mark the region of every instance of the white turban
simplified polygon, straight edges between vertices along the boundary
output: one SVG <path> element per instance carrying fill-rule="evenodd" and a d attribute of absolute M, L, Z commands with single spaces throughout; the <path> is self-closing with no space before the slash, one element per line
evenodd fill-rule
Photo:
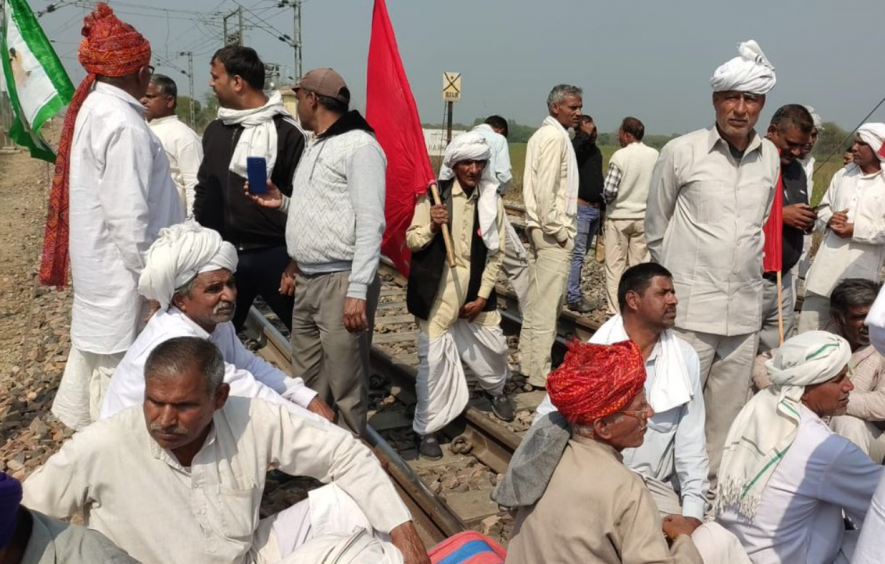
<path fill-rule="evenodd" d="M 479 185 L 479 200 L 477 204 L 479 213 L 479 227 L 484 242 L 489 251 L 496 252 L 500 246 L 496 221 L 499 195 L 497 191 L 498 184 L 488 163 L 483 172 Z M 443 161 L 444 167 L 440 174 L 440 180 L 451 180 L 454 176 L 454 166 L 458 163 L 466 160 L 481 161 L 488 161 L 491 155 L 491 150 L 485 138 L 479 133 L 471 131 L 460 135 L 453 139 L 446 149 Z"/>
<path fill-rule="evenodd" d="M 738 45 L 739 56 L 730 60 L 716 69 L 710 82 L 714 92 L 731 91 L 737 91 L 763 95 L 768 93 L 775 86 L 776 80 L 774 68 L 765 56 L 758 44 L 753 40 L 749 40 Z"/>
<path fill-rule="evenodd" d="M 822 331 L 809 331 L 788 339 L 766 366 L 772 385 L 754 396 L 742 410 L 731 426 L 725 445 L 719 473 L 719 487 L 716 499 L 716 512 L 730 506 L 748 519 L 753 519 L 761 496 L 783 455 L 795 440 L 801 416 L 801 399 L 806 387 L 832 380 L 847 366 L 852 352 L 847 341 L 841 337 Z"/>
<path fill-rule="evenodd" d="M 176 289 L 187 283 L 199 273 L 225 269 L 235 273 L 238 259 L 237 251 L 230 243 L 223 241 L 219 233 L 211 229 L 205 228 L 191 220 L 161 230 L 158 238 L 150 247 L 146 256 L 146 263 L 139 280 L 139 292 L 146 298 L 158 301 L 163 309 L 168 308 Z"/>
<path fill-rule="evenodd" d="M 858 136 L 866 143 L 870 146 L 880 161 L 885 161 L 885 124 L 881 123 L 864 123 L 857 131 Z"/>
<path fill-rule="evenodd" d="M 814 107 L 805 104 L 804 108 L 808 111 L 812 118 L 813 122 L 813 127 L 818 130 L 818 132 L 825 130 L 822 125 L 822 119 L 820 115 L 816 113 Z"/>

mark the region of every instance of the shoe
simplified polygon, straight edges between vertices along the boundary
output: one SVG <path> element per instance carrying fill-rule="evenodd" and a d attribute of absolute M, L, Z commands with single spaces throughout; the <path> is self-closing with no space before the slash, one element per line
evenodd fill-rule
<path fill-rule="evenodd" d="M 579 300 L 581 301 L 570 303 L 567 304 L 568 309 L 574 312 L 582 314 L 588 313 L 594 310 L 594 306 L 584 299 Z"/>
<path fill-rule="evenodd" d="M 510 397 L 503 393 L 495 396 L 490 396 L 493 413 L 500 419 L 506 422 L 512 422 L 514 419 L 514 406 Z"/>
<path fill-rule="evenodd" d="M 423 457 L 430 460 L 438 460 L 443 457 L 443 453 L 440 444 L 435 435 L 429 434 L 420 438 L 418 449 L 419 454 Z"/>

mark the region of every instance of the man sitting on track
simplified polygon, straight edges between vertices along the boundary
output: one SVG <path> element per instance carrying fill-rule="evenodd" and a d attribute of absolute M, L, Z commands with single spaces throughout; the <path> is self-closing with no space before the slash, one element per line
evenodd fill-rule
<path fill-rule="evenodd" d="M 645 389 L 655 414 L 649 421 L 649 428 L 641 447 L 624 450 L 623 463 L 643 479 L 661 515 L 682 514 L 695 528 L 701 525 L 706 507 L 708 465 L 704 437 L 705 407 L 699 379 L 699 359 L 693 348 L 672 332 L 678 303 L 669 271 L 655 263 L 645 263 L 627 269 L 619 281 L 618 296 L 620 314 L 607 321 L 594 335 L 590 342 L 605 345 L 632 339 L 642 350 L 647 377 Z M 543 475 L 548 479 L 568 442 L 569 432 L 561 423 L 561 417 L 548 395 L 538 407 L 535 422 L 513 460 L 507 475 L 496 493 L 498 502 L 509 507 L 531 505 L 543 492 L 543 488 L 532 488 L 520 480 L 527 469 L 531 475 Z M 533 456 L 542 451 L 544 456 Z"/>
<path fill-rule="evenodd" d="M 630 340 L 609 346 L 574 342 L 563 363 L 547 378 L 547 389 L 553 403 L 572 426 L 572 436 L 541 497 L 533 506 L 520 508 L 514 526 L 514 534 L 509 544 L 507 564 L 550 562 L 648 563 L 681 562 L 702 563 L 701 557 L 690 536 L 695 526 L 682 516 L 668 516 L 662 524 L 653 500 L 641 478 L 623 465 L 620 451 L 642 445 L 648 422 L 655 413 L 647 402 L 644 387 L 646 376 L 641 348 Z M 669 548 L 664 535 L 674 540 Z"/>
<path fill-rule="evenodd" d="M 257 397 L 282 405 L 297 414 L 307 415 L 304 408 L 330 420 L 334 418 L 331 409 L 299 378 L 288 378 L 284 373 L 247 350 L 239 340 L 231 320 L 234 316 L 237 292 L 233 279 L 238 260 L 236 250 L 216 232 L 191 221 L 162 230 L 160 236 L 147 252 L 146 265 L 138 282 L 141 295 L 160 303 L 160 308 L 138 337 L 114 372 L 102 405 L 101 418 L 107 418 L 128 407 L 142 403 L 145 389 L 144 370 L 145 361 L 156 346 L 173 337 L 191 336 L 209 339 L 221 350 L 225 363 L 224 379 L 234 396 Z"/>
<path fill-rule="evenodd" d="M 88 526 L 104 534 L 138 560 L 146 563 L 217 564 L 317 562 L 315 544 L 327 542 L 329 537 L 348 537 L 377 556 L 372 561 L 381 564 L 430 564 L 406 508 L 372 452 L 343 429 L 325 422 L 294 416 L 280 406 L 258 399 L 229 397 L 230 387 L 223 382 L 225 366 L 221 353 L 210 341 L 199 337 L 175 337 L 155 347 L 145 363 L 145 402 L 81 430 L 24 483 L 24 504 L 59 519 L 83 510 Z M 309 476 L 332 484 L 309 492 L 309 499 L 260 521 L 259 512 L 268 467 L 291 474 Z M 372 537 L 372 530 L 388 535 L 394 546 Z"/>
<path fill-rule="evenodd" d="M 407 242 L 413 254 L 407 292 L 408 311 L 417 317 L 419 366 L 416 385 L 418 399 L 413 428 L 420 438 L 419 451 L 426 458 L 439 459 L 443 453 L 434 434 L 455 418 L 466 408 L 469 394 L 461 360 L 466 361 L 491 399 L 493 411 L 501 420 L 510 421 L 515 417 L 512 402 L 503 392 L 509 372 L 507 363 L 508 349 L 500 324 L 495 288 L 504 253 L 505 238 L 503 205 L 497 191 L 497 182 L 486 167 L 490 154 L 490 147 L 479 133 L 469 132 L 458 137 L 446 149 L 444 163 L 454 174 L 440 180 L 440 196 L 444 204 L 432 206 L 429 194 L 418 199 L 411 225 L 407 232 Z M 446 264 L 446 248 L 439 232 L 447 224 L 451 229 L 454 265 Z"/>

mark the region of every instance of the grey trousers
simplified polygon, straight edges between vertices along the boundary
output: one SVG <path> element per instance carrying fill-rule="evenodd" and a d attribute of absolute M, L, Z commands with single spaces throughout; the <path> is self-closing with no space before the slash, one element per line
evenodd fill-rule
<path fill-rule="evenodd" d="M 763 278 L 763 295 L 762 326 L 760 331 L 758 353 L 760 354 L 779 347 L 777 285 L 776 280 L 770 280 Z M 793 277 L 792 272 L 787 272 L 782 275 L 782 297 L 780 307 L 783 312 L 784 339 L 788 339 L 795 325 L 795 316 L 793 292 Z"/>
<path fill-rule="evenodd" d="M 328 274 L 312 275 L 299 274 L 296 281 L 291 337 L 292 351 L 292 376 L 299 377 L 338 413 L 340 424 L 359 436 L 365 436 L 367 422 L 369 358 L 375 313 L 380 293 L 380 280 L 377 276 L 368 289 L 366 311 L 370 329 L 356 334 L 348 332 L 343 323 L 344 304 L 349 284 L 350 270 Z"/>
<path fill-rule="evenodd" d="M 731 425 L 748 400 L 751 383 L 751 374 L 758 343 L 758 332 L 733 336 L 725 336 L 677 329 L 677 333 L 693 347 L 699 356 L 701 384 L 703 388 L 706 411 L 706 424 L 705 433 L 710 472 L 710 496 L 715 494 L 718 472 L 725 440 Z"/>
<path fill-rule="evenodd" d="M 514 292 L 517 296 L 520 314 L 524 314 L 527 306 L 529 278 L 528 256 L 524 245 L 505 214 L 505 220 L 506 242 L 504 246 L 505 255 L 502 265 L 502 270 L 510 281 Z"/>

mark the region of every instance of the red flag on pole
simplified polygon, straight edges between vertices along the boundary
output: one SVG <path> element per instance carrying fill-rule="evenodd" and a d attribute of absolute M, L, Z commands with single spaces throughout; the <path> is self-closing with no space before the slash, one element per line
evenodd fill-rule
<path fill-rule="evenodd" d="M 393 30 L 384 0 L 375 0 L 368 60 L 366 118 L 375 131 L 376 138 L 387 156 L 385 217 L 386 227 L 382 242 L 382 253 L 392 260 L 401 274 L 408 275 L 410 254 L 405 242 L 405 233 L 411 221 L 417 197 L 425 192 L 430 184 L 435 180 L 425 144 L 417 108 L 402 64 Z"/>
<path fill-rule="evenodd" d="M 774 199 L 772 205 L 769 217 L 763 228 L 764 237 L 763 266 L 764 272 L 778 272 L 782 270 L 782 261 L 783 255 L 782 251 L 783 233 L 783 186 L 782 174 L 779 172 Z"/>

